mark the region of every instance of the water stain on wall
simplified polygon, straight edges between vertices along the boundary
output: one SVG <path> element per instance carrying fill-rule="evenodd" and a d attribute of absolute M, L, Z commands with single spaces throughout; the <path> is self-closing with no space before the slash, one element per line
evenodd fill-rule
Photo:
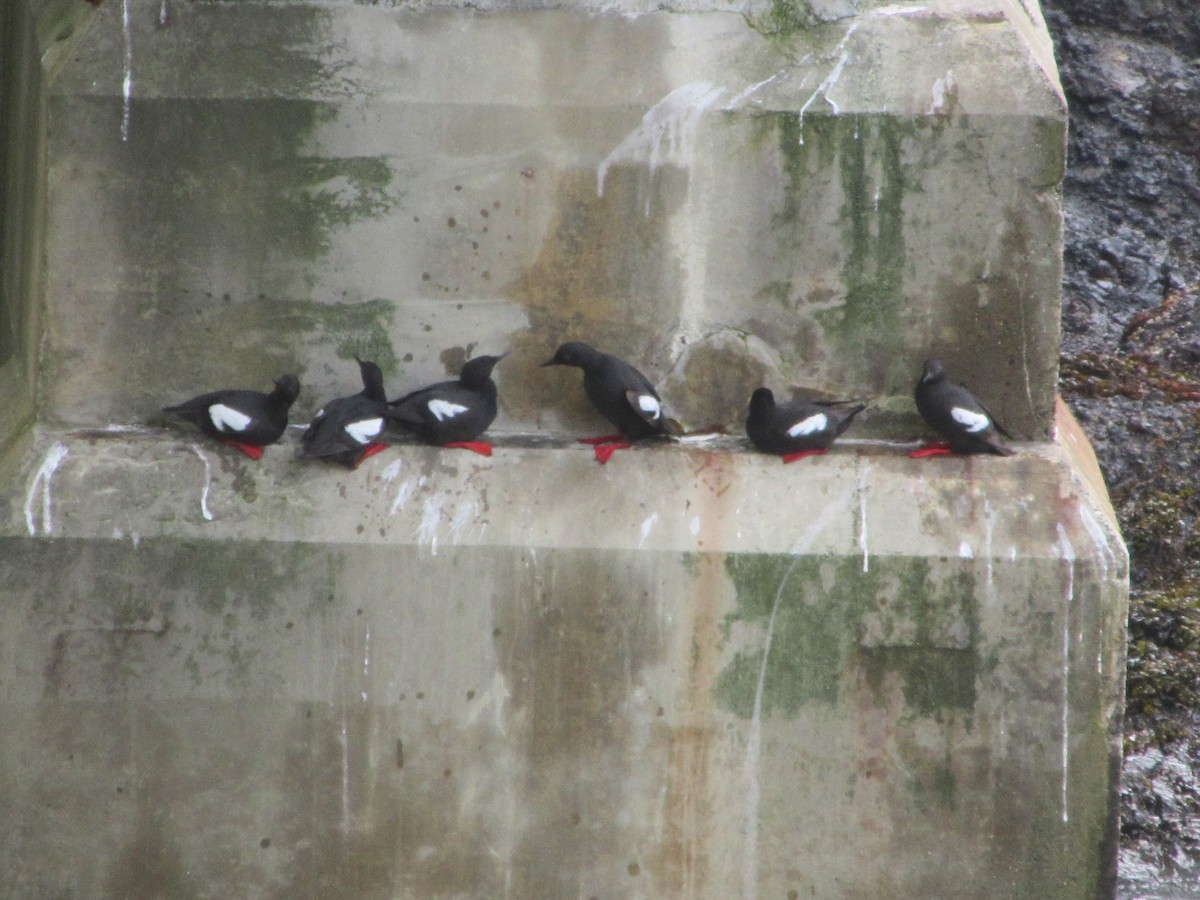
<path fill-rule="evenodd" d="M 559 343 L 578 339 L 625 358 L 653 379 L 668 363 L 664 348 L 657 343 L 679 311 L 682 293 L 680 264 L 668 239 L 667 218 L 680 206 L 686 190 L 686 172 L 675 165 L 663 165 L 652 175 L 639 168 L 621 165 L 608 170 L 603 196 L 598 196 L 594 170 L 574 170 L 562 173 L 556 187 L 555 211 L 536 260 L 507 292 L 526 312 L 530 326 L 511 335 L 510 346 L 514 354 L 533 364 L 506 370 L 503 403 L 512 417 L 536 423 L 546 408 L 554 409 L 570 427 L 595 426 L 597 418 L 578 385 L 578 373 L 557 368 L 539 369 L 537 364 L 550 358 Z M 647 204 L 642 193 L 651 181 L 653 201 Z"/>

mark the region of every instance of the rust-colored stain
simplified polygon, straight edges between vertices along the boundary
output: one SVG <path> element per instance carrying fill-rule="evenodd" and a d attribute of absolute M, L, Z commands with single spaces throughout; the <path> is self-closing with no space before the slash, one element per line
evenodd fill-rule
<path fill-rule="evenodd" d="M 662 896 L 700 897 L 709 895 L 709 848 L 713 839 L 715 804 L 711 771 L 714 751 L 721 736 L 711 698 L 719 667 L 720 615 L 731 589 L 722 553 L 701 552 L 698 557 L 690 613 L 691 644 L 683 703 L 671 728 L 664 817 L 666 825 L 658 867 Z M 725 494 L 735 475 L 735 462 L 728 453 L 708 452 L 693 467 L 694 476 L 709 488 L 700 495 L 706 499 L 695 512 L 700 517 L 699 545 L 711 547 L 725 546 L 721 537 L 721 522 L 729 520 Z"/>

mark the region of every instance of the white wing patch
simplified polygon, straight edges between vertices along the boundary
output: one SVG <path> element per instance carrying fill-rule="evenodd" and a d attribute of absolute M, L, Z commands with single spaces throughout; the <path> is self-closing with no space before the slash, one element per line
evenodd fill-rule
<path fill-rule="evenodd" d="M 448 418 L 452 418 L 464 412 L 468 411 L 468 407 L 445 400 L 441 399 L 433 399 L 428 402 L 427 407 L 430 413 L 440 422 Z"/>
<path fill-rule="evenodd" d="M 822 432 L 827 428 L 828 422 L 828 417 L 823 413 L 818 413 L 809 416 L 789 428 L 787 434 L 792 437 L 804 436 Z"/>
<path fill-rule="evenodd" d="M 245 414 L 233 408 L 217 402 L 208 408 L 209 417 L 218 431 L 225 432 L 231 431 L 236 432 L 245 431 L 252 421 L 252 417 Z"/>
<path fill-rule="evenodd" d="M 642 413 L 652 419 L 657 419 L 661 414 L 661 406 L 658 400 L 650 394 L 639 394 L 637 397 L 637 405 Z"/>
<path fill-rule="evenodd" d="M 970 433 L 977 433 L 988 428 L 991 424 L 989 418 L 981 413 L 959 407 L 951 407 L 951 415 L 955 421 L 961 425 Z"/>
<path fill-rule="evenodd" d="M 358 443 L 365 445 L 383 429 L 383 418 L 372 418 L 349 423 L 344 428 L 345 432 Z"/>

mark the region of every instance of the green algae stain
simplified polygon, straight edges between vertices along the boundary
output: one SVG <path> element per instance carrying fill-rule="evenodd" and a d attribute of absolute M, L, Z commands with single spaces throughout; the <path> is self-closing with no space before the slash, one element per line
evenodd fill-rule
<path fill-rule="evenodd" d="M 895 342 L 902 339 L 903 277 L 905 258 L 903 204 L 905 189 L 900 126 L 888 119 L 839 120 L 836 137 L 843 202 L 840 218 L 846 252 L 842 275 L 845 292 L 843 304 L 817 316 L 826 333 L 849 358 L 856 359 L 881 382 L 891 373 L 881 370 L 897 357 Z"/>
<path fill-rule="evenodd" d="M 290 160 L 274 169 L 273 174 L 277 180 L 275 203 L 279 222 L 292 233 L 297 249 L 303 248 L 310 257 L 328 251 L 330 233 L 340 227 L 346 227 L 361 219 L 380 217 L 389 212 L 398 200 L 389 190 L 394 175 L 385 159 L 365 157 L 361 158 L 301 158 Z"/>
<path fill-rule="evenodd" d="M 784 185 L 772 215 L 773 225 L 801 247 L 816 229 L 835 227 L 841 236 L 841 301 L 811 313 L 831 354 L 842 361 L 848 371 L 868 371 L 875 383 L 905 382 L 907 373 L 894 369 L 904 357 L 900 344 L 904 335 L 904 273 L 907 260 L 904 230 L 904 198 L 911 188 L 904 159 L 905 139 L 913 127 L 882 116 L 830 115 L 816 104 L 805 116 L 793 111 L 761 117 L 756 123 L 753 141 L 763 144 L 775 140 Z M 814 197 L 841 197 L 836 213 L 816 207 Z"/>
<path fill-rule="evenodd" d="M 818 25 L 819 21 L 812 11 L 810 3 L 805 0 L 773 0 L 765 11 L 746 14 L 749 25 L 763 35 L 783 40 L 790 39 Z"/>
<path fill-rule="evenodd" d="M 751 643 L 735 652 L 715 683 L 714 695 L 719 705 L 744 719 L 753 716 L 761 685 L 761 712 L 794 716 L 803 705 L 837 703 L 843 692 L 863 675 L 866 684 L 878 697 L 885 697 L 884 686 L 898 679 L 906 707 L 912 715 L 940 719 L 947 710 L 971 710 L 974 706 L 976 677 L 981 668 L 977 644 L 978 627 L 974 575 L 955 566 L 938 577 L 927 559 L 906 559 L 873 563 L 869 572 L 862 572 L 860 559 L 836 560 L 768 555 L 741 555 L 728 558 L 725 565 L 736 590 L 737 608 L 722 624 L 724 644 Z M 747 627 L 760 629 L 760 637 L 747 638 Z"/>
<path fill-rule="evenodd" d="M 763 646 L 736 652 L 729 666 L 719 675 L 714 690 L 718 703 L 741 717 L 752 717 L 762 677 L 762 714 L 777 711 L 792 716 L 802 705 L 812 702 L 832 703 L 837 700 L 846 656 L 857 633 L 857 618 L 862 611 L 840 590 L 821 597 L 822 565 L 834 565 L 820 559 L 758 554 L 731 556 L 725 565 L 737 592 L 738 608 L 722 625 L 728 641 L 736 624 L 756 623 L 769 628 L 772 609 L 775 615 L 766 667 L 763 671 Z M 846 587 L 846 564 L 840 565 L 834 583 Z"/>
<path fill-rule="evenodd" d="M 320 302 L 292 296 L 260 294 L 252 298 L 215 298 L 208 294 L 198 297 L 186 295 L 172 306 L 156 305 L 146 310 L 145 322 L 163 322 L 162 328 L 182 315 L 189 317 L 192 332 L 204 338 L 173 344 L 146 343 L 135 350 L 146 371 L 180 371 L 202 382 L 215 381 L 224 373 L 237 372 L 246 385 L 265 384 L 289 370 L 303 376 L 307 346 L 333 346 L 336 357 L 350 361 L 356 356 L 376 362 L 385 375 L 396 375 L 400 364 L 389 332 L 396 304 L 381 297 L 358 302 Z"/>

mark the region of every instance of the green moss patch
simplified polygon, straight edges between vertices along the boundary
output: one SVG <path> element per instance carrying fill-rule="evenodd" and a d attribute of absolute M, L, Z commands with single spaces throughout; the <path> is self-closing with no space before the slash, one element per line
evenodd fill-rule
<path fill-rule="evenodd" d="M 924 558 L 878 562 L 864 573 L 859 559 L 840 560 L 752 554 L 729 557 L 725 566 L 736 590 L 737 607 L 722 624 L 725 644 L 733 643 L 748 625 L 762 629 L 763 638 L 735 651 L 713 688 L 718 704 L 743 718 L 752 717 L 762 677 L 761 712 L 794 715 L 804 704 L 834 704 L 862 676 L 870 688 L 880 690 L 886 680 L 899 679 L 906 705 L 915 716 L 939 717 L 945 709 L 970 710 L 974 706 L 980 662 L 976 641 L 977 629 L 974 575 L 958 568 L 939 575 Z M 765 672 L 763 668 L 764 647 L 773 609 L 775 614 Z"/>

